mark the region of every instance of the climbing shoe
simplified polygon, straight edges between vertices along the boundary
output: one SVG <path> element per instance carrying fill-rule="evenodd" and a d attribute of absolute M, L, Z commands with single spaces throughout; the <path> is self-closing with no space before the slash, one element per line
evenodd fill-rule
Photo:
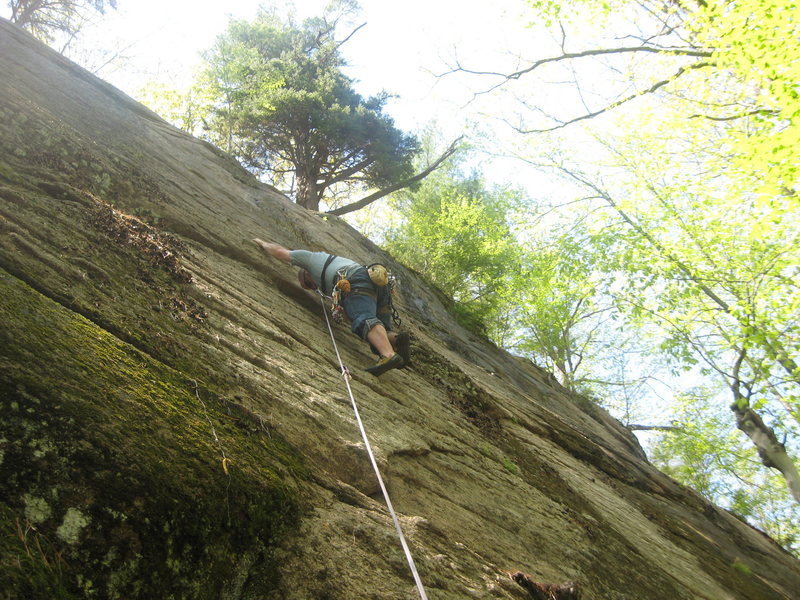
<path fill-rule="evenodd" d="M 401 368 L 403 365 L 403 359 L 399 354 L 395 353 L 390 357 L 381 357 L 376 364 L 364 370 L 377 377 L 389 370 L 395 368 Z"/>
<path fill-rule="evenodd" d="M 410 335 L 406 332 L 398 333 L 397 335 L 395 344 L 397 353 L 403 358 L 403 364 L 400 368 L 405 368 L 411 364 L 410 355 Z"/>

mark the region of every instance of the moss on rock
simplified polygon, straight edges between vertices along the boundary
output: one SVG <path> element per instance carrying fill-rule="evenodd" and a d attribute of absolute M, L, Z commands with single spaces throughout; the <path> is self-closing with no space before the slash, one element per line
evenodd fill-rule
<path fill-rule="evenodd" d="M 260 593 L 278 585 L 277 574 L 270 566 L 272 545 L 296 525 L 302 508 L 295 489 L 286 479 L 286 473 L 302 474 L 302 462 L 284 441 L 232 426 L 220 413 L 224 405 L 214 393 L 122 341 L 85 318 L 53 302 L 8 273 L 0 272 L 0 321 L 7 324 L 0 332 L 0 395 L 3 399 L 0 421 L 3 455 L 0 478 L 4 482 L 0 503 L 7 523 L 17 523 L 19 542 L 4 548 L 3 586 L 14 598 L 125 597 L 193 598 L 246 597 L 245 583 L 241 582 L 241 556 L 250 556 L 248 569 L 259 574 Z"/>

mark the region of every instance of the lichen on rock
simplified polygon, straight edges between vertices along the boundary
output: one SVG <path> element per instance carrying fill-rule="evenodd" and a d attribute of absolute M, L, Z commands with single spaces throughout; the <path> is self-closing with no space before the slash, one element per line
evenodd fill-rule
<path fill-rule="evenodd" d="M 91 522 L 78 508 L 70 507 L 67 510 L 62 523 L 56 530 L 56 534 L 64 543 L 71 545 L 79 543 L 81 531 Z"/>
<path fill-rule="evenodd" d="M 24 509 L 24 514 L 27 521 L 32 525 L 37 525 L 48 520 L 52 514 L 52 509 L 44 498 L 33 496 L 30 494 L 23 495 Z"/>

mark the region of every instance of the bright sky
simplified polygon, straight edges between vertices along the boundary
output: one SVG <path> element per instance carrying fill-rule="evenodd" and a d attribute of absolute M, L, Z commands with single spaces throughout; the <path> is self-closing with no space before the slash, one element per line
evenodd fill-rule
<path fill-rule="evenodd" d="M 501 61 L 507 61 L 508 51 L 525 42 L 530 43 L 531 32 L 526 29 L 525 2 L 520 0 L 406 0 L 399 2 L 384 0 L 361 0 L 362 11 L 355 24 L 367 23 L 342 49 L 351 67 L 347 73 L 358 82 L 356 88 L 362 95 L 369 96 L 383 89 L 400 97 L 386 107 L 400 128 L 411 131 L 437 118 L 442 126 L 455 128 L 470 111 L 463 108 L 472 95 L 457 76 L 438 81 L 433 75 L 446 69 L 445 62 L 457 55 L 468 64 L 497 69 Z M 224 32 L 230 16 L 247 19 L 254 18 L 261 1 L 252 0 L 118 0 L 118 11 L 110 11 L 100 20 L 99 27 L 85 35 L 100 47 L 120 51 L 129 60 L 99 70 L 101 77 L 133 96 L 147 79 L 177 81 L 189 76 L 202 51 L 211 47 L 217 36 Z M 294 0 L 299 18 L 321 14 L 328 0 Z M 0 15 L 8 17 L 9 9 L 3 8 Z M 470 84 L 484 85 L 471 77 Z"/>
<path fill-rule="evenodd" d="M 528 26 L 532 16 L 525 0 L 360 0 L 361 12 L 354 19 L 354 26 L 365 24 L 342 48 L 357 91 L 367 97 L 383 90 L 395 96 L 385 108 L 400 129 L 413 134 L 433 123 L 448 142 L 465 133 L 474 140 L 493 141 L 512 132 L 507 125 L 499 124 L 498 115 L 510 117 L 520 106 L 515 102 L 504 103 L 499 97 L 483 95 L 473 101 L 475 91 L 484 90 L 498 80 L 462 74 L 436 78 L 458 59 L 462 65 L 476 70 L 511 71 L 518 63 L 514 55 L 539 58 L 557 53 L 550 36 Z M 82 30 L 83 43 L 94 48 L 89 56 L 70 48 L 66 54 L 134 98 L 148 80 L 179 85 L 189 84 L 203 52 L 211 47 L 219 35 L 225 32 L 230 17 L 253 19 L 264 0 L 118 0 L 118 9 L 97 18 L 96 26 Z M 541 178 L 541 173 L 522 173 L 520 164 L 495 159 L 486 177 L 498 183 L 512 181 L 520 186 L 543 190 L 543 185 L 530 182 Z M 328 0 L 293 0 L 298 18 L 321 15 Z M 559 104 L 551 89 L 547 98 L 539 87 L 530 94 L 536 104 L 548 101 Z M 0 9 L 0 16 L 10 16 L 10 9 L 4 4 Z M 274 1 L 288 12 L 293 3 Z M 109 56 L 118 58 L 105 65 Z M 476 121 L 485 131 L 477 132 Z"/>

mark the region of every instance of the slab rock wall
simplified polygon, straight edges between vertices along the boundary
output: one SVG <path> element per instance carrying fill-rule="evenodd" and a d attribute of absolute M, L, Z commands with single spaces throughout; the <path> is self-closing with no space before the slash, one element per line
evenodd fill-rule
<path fill-rule="evenodd" d="M 385 261 L 400 280 L 398 307 L 412 339 L 413 365 L 376 379 L 360 371 L 374 358 L 344 324 L 333 329 L 372 446 L 429 599 L 581 598 L 595 600 L 797 599 L 800 582 L 798 562 L 761 533 L 661 474 L 648 463 L 634 437 L 603 410 L 561 389 L 549 374 L 457 326 L 436 291 L 338 218 L 306 211 L 257 181 L 219 150 L 174 128 L 147 109 L 7 23 L 0 20 L 0 593 L 1 599 L 411 599 L 419 595 L 365 450 L 317 296 L 297 288 L 294 270 L 263 255 L 250 240 L 258 236 L 294 248 L 324 249 L 365 262 Z"/>

